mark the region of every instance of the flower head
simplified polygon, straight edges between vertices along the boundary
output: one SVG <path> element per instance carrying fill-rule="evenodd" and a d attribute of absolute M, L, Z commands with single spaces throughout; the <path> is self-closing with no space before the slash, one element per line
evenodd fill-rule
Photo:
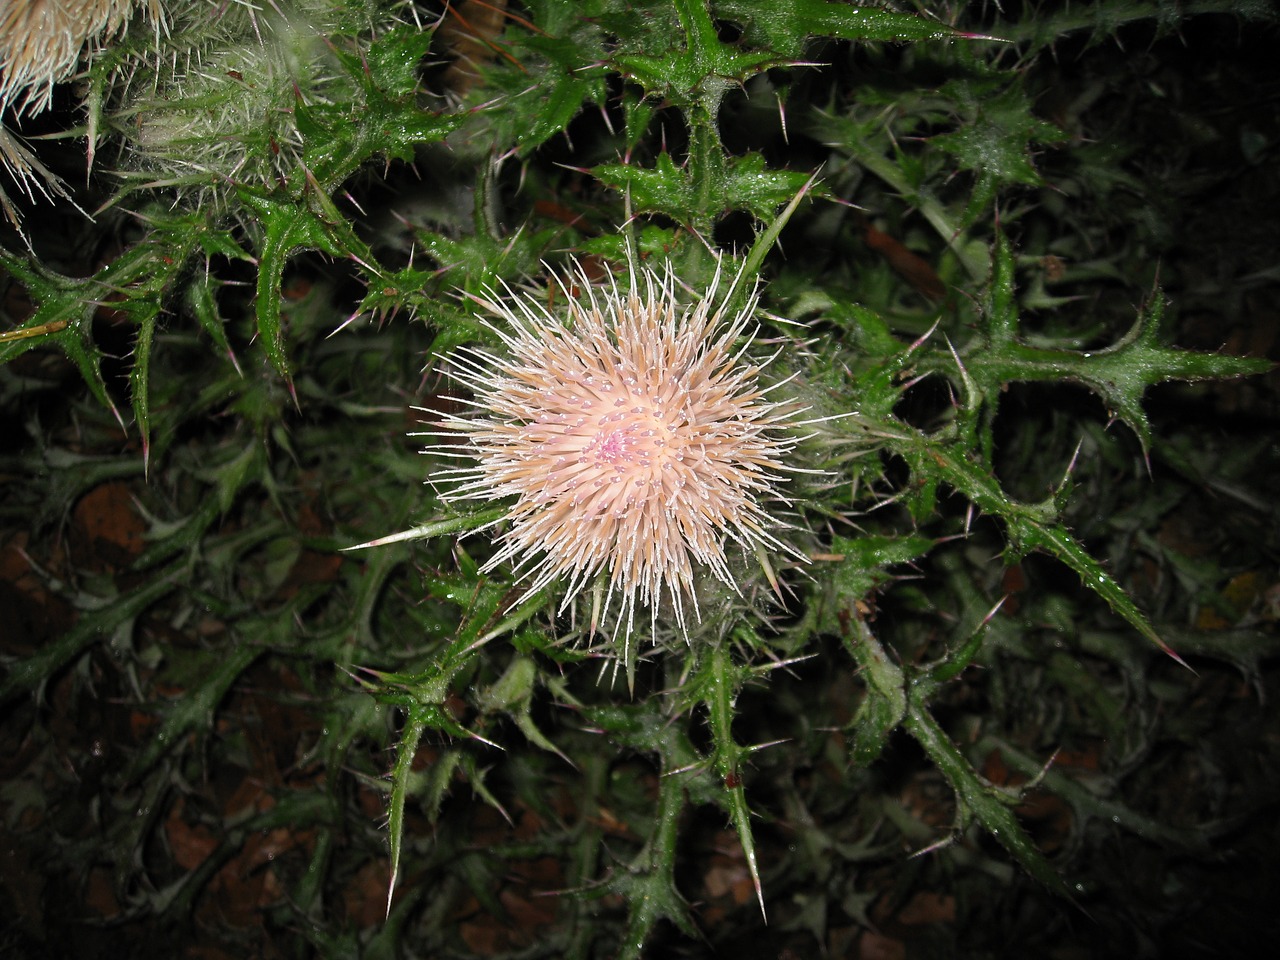
<path fill-rule="evenodd" d="M 47 109 L 51 104 L 54 86 L 74 73 L 84 47 L 116 32 L 132 13 L 133 0 L 79 0 L 75 2 L 60 0 L 12 0 L 0 6 L 0 106 L 16 105 L 16 112 L 33 115 Z M 147 0 L 148 12 L 154 17 L 159 14 L 158 0 Z"/>
<path fill-rule="evenodd" d="M 438 425 L 436 451 L 459 456 L 456 434 L 465 437 L 474 464 L 436 476 L 461 481 L 442 496 L 446 501 L 488 501 L 515 497 L 486 570 L 510 561 L 535 592 L 556 581 L 564 584 L 566 606 L 588 586 L 600 586 L 592 618 L 593 629 L 617 595 L 629 637 L 637 605 L 648 607 L 655 628 L 660 609 L 669 610 L 685 635 L 687 602 L 698 616 L 694 576 L 701 570 L 737 590 L 727 551 L 735 547 L 763 556 L 765 550 L 790 550 L 769 531 L 778 526 L 761 504 L 782 498 L 776 485 L 794 441 L 778 431 L 795 409 L 769 400 L 746 353 L 754 332 L 747 329 L 755 309 L 755 296 L 732 318 L 714 304 L 717 283 L 690 307 L 678 304 L 673 276 L 634 266 L 628 288 L 594 286 L 581 268 L 558 284 L 569 303 L 563 320 L 527 294 L 478 301 L 501 322 L 490 325 L 505 349 L 500 353 L 468 348 L 455 357 L 459 377 L 473 392 L 474 415 L 446 415 Z"/>

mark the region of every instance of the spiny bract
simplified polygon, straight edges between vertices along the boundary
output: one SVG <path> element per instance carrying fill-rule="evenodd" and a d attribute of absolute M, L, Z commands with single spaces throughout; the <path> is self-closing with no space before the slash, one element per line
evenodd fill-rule
<path fill-rule="evenodd" d="M 768 500 L 785 501 L 778 488 L 785 457 L 796 443 L 779 429 L 797 412 L 796 405 L 770 401 L 757 379 L 760 369 L 744 357 L 755 332 L 746 330 L 756 310 L 754 294 L 734 317 L 715 305 L 719 276 L 693 306 L 679 304 L 673 275 L 633 266 L 627 289 L 594 286 L 581 267 L 557 284 L 569 304 L 562 320 L 530 295 L 488 296 L 477 301 L 499 321 L 488 324 L 506 351 L 463 350 L 453 357 L 459 379 L 472 391 L 473 415 L 445 415 L 433 434 L 439 441 L 429 452 L 475 459 L 473 465 L 445 471 L 432 479 L 458 482 L 442 496 L 447 501 L 488 501 L 515 497 L 486 571 L 510 561 L 534 593 L 559 580 L 565 592 L 562 610 L 589 585 L 596 587 L 591 629 L 607 616 L 615 594 L 621 598 L 623 637 L 630 638 L 637 605 L 648 606 L 655 632 L 660 609 L 669 603 L 680 633 L 687 637 L 686 602 L 698 616 L 694 574 L 700 568 L 737 590 L 726 549 L 732 543 L 764 560 L 765 550 L 795 552 L 769 532 L 778 526 L 761 504 Z M 468 449 L 459 450 L 457 435 L 465 437 Z"/>

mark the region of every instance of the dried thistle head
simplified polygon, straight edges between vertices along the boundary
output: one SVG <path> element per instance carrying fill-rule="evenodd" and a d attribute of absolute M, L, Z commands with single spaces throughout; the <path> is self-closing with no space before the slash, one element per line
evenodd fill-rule
<path fill-rule="evenodd" d="M 35 115 L 50 106 L 54 85 L 69 78 L 75 71 L 84 48 L 116 33 L 129 18 L 135 5 L 134 0 L 10 0 L 0 6 L 0 107 L 14 106 L 19 114 Z M 147 11 L 154 17 L 160 9 L 157 0 L 146 0 Z"/>
<path fill-rule="evenodd" d="M 162 16 L 158 0 L 7 0 L 0 4 L 0 114 L 13 108 L 15 114 L 31 116 L 46 110 L 51 105 L 54 87 L 74 75 L 87 48 L 90 52 L 105 39 L 118 33 L 130 18 L 136 6 L 143 6 L 152 20 Z M 0 164 L 25 195 L 33 199 L 37 190 L 47 198 L 53 193 L 63 197 L 68 196 L 60 181 L 11 130 L 0 124 Z M 0 185 L 0 207 L 13 225 L 20 226 L 20 216 Z"/>
<path fill-rule="evenodd" d="M 648 607 L 654 633 L 660 617 L 673 619 L 681 635 L 688 636 L 688 608 L 700 618 L 694 578 L 704 572 L 737 591 L 730 550 L 758 556 L 772 581 L 767 552 L 797 553 L 773 533 L 781 526 L 765 508 L 768 501 L 784 501 L 779 484 L 795 440 L 781 430 L 797 412 L 794 405 L 770 400 L 748 355 L 756 297 L 731 317 L 716 303 L 718 280 L 690 306 L 679 303 L 674 276 L 633 266 L 627 287 L 595 287 L 580 266 L 557 286 L 569 303 L 562 319 L 529 295 L 491 296 L 477 301 L 497 319 L 488 326 L 501 339 L 503 350 L 463 349 L 453 358 L 459 379 L 472 390 L 472 415 L 447 415 L 437 425 L 434 452 L 475 461 L 432 478 L 455 484 L 442 495 L 447 502 L 484 502 L 513 498 L 485 570 L 510 562 L 534 593 L 557 582 L 565 589 L 562 610 L 589 586 L 595 589 L 591 629 L 609 617 L 610 603 L 618 597 L 620 633 L 629 641 L 637 607 Z"/>

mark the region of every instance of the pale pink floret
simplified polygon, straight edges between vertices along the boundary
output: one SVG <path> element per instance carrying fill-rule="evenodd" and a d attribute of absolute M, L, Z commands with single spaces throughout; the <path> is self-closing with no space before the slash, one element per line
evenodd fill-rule
<path fill-rule="evenodd" d="M 733 542 L 748 553 L 789 549 L 768 531 L 778 526 L 760 502 L 783 499 L 776 490 L 784 457 L 795 444 L 778 429 L 796 410 L 768 400 L 756 377 L 760 369 L 744 359 L 755 300 L 728 321 L 714 305 L 716 286 L 692 306 L 679 305 L 670 273 L 662 279 L 644 267 L 634 269 L 629 290 L 594 288 L 580 270 L 570 280 L 586 291 L 575 298 L 564 280 L 558 288 L 568 299 L 567 316 L 558 319 L 530 296 L 490 297 L 479 302 L 501 321 L 490 325 L 506 349 L 501 354 L 469 348 L 453 358 L 458 376 L 474 393 L 474 416 L 446 415 L 435 436 L 456 443 L 436 445 L 434 452 L 458 455 L 455 434 L 465 435 L 475 465 L 438 474 L 434 479 L 461 481 L 441 497 L 454 502 L 515 498 L 486 571 L 511 561 L 535 591 L 560 580 L 567 604 L 603 574 L 605 613 L 615 593 L 620 596 L 626 635 L 631 633 L 636 605 L 649 607 L 654 625 L 666 602 L 686 636 L 685 602 L 694 599 L 694 572 L 700 568 L 737 590 L 725 548 Z"/>

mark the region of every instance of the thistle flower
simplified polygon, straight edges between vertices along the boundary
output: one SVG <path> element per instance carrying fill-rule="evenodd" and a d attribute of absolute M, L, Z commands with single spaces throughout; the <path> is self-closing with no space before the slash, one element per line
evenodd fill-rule
<path fill-rule="evenodd" d="M 715 303 L 720 276 L 693 306 L 678 305 L 674 277 L 633 266 L 628 289 L 594 287 L 581 267 L 557 285 L 568 301 L 567 316 L 561 320 L 529 295 L 490 296 L 477 301 L 501 322 L 488 325 L 506 349 L 501 353 L 466 348 L 453 357 L 459 379 L 473 391 L 473 415 L 444 415 L 433 435 L 440 441 L 431 452 L 474 459 L 474 464 L 441 472 L 433 479 L 458 481 L 442 498 L 454 502 L 484 502 L 515 497 L 485 571 L 509 562 L 534 593 L 558 581 L 565 591 L 561 611 L 589 586 L 594 589 L 593 632 L 618 596 L 625 640 L 630 638 L 637 606 L 648 607 L 655 633 L 660 610 L 669 610 L 681 634 L 687 637 L 686 605 L 699 617 L 694 578 L 703 571 L 737 591 L 729 553 L 735 547 L 759 557 L 771 582 L 767 551 L 798 553 L 769 532 L 781 526 L 763 507 L 770 500 L 786 502 L 777 485 L 795 441 L 779 431 L 797 411 L 794 405 L 770 401 L 757 379 L 761 368 L 746 359 L 756 298 L 730 318 Z"/>

